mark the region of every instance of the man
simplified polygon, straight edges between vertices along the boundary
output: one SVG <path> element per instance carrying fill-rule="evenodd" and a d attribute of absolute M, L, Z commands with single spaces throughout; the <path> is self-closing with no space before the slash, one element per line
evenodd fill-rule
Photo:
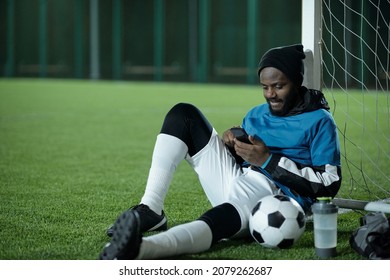
<path fill-rule="evenodd" d="M 198 109 L 191 104 L 177 104 L 167 114 L 155 144 L 151 166 L 145 191 L 140 204 L 124 212 L 117 220 L 109 232 L 112 238 L 100 255 L 100 259 L 155 259 L 205 251 L 221 239 L 243 236 L 249 234 L 248 223 L 250 212 L 258 200 L 267 195 L 282 193 L 294 198 L 307 210 L 317 197 L 326 196 L 334 197 L 338 191 L 341 183 L 340 153 L 336 126 L 332 117 L 328 111 L 329 107 L 322 93 L 302 87 L 304 54 L 302 44 L 268 50 L 260 60 L 258 70 L 259 79 L 267 103 L 255 107 L 249 111 L 243 120 L 242 127 L 249 136 L 249 144 L 238 140 L 230 129 L 224 132 L 221 140 L 215 130 Z M 147 237 L 142 237 L 143 232 L 154 230 L 163 230 L 167 228 L 165 215 L 163 211 L 164 200 L 175 169 L 184 158 L 193 167 L 207 196 L 213 207 L 195 221 L 176 226 L 166 231 Z"/>

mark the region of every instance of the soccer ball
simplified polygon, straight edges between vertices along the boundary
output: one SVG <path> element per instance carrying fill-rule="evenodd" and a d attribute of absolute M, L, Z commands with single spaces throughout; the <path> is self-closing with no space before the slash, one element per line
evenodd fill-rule
<path fill-rule="evenodd" d="M 304 231 L 306 223 L 305 214 L 301 206 L 293 199 L 284 195 L 269 195 L 259 200 L 253 209 L 249 221 L 249 227 L 252 237 L 261 245 L 268 248 L 280 248 L 284 249 L 290 247 L 300 238 Z"/>

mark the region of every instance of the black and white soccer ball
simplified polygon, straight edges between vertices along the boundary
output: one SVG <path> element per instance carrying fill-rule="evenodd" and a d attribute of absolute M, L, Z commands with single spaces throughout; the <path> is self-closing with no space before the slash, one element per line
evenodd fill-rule
<path fill-rule="evenodd" d="M 252 237 L 261 245 L 268 248 L 290 248 L 302 235 L 305 229 L 306 221 L 304 210 L 302 208 L 294 199 L 284 195 L 269 195 L 259 200 L 253 209 L 249 221 L 249 227 Z"/>

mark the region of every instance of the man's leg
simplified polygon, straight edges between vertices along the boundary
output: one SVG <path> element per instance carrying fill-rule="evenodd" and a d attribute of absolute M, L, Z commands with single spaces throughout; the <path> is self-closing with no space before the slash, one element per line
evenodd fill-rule
<path fill-rule="evenodd" d="M 252 210 L 258 200 L 265 196 L 277 193 L 277 189 L 273 182 L 263 175 L 250 169 L 246 169 L 243 173 L 230 181 L 230 186 L 227 187 L 228 193 L 227 201 L 207 211 L 196 221 L 185 224 L 179 225 L 165 232 L 148 237 L 143 238 L 137 258 L 142 259 L 154 259 L 170 257 L 183 254 L 190 254 L 202 252 L 207 250 L 214 244 L 223 239 L 239 236 L 240 237 L 249 235 L 249 217 Z M 136 245 L 134 249 L 138 249 Z"/>
<path fill-rule="evenodd" d="M 234 207 L 228 203 L 224 203 L 209 210 L 202 215 L 198 220 L 173 227 L 167 231 L 151 236 L 143 238 L 138 254 L 137 259 L 158 259 L 176 256 L 184 254 L 192 254 L 202 252 L 207 250 L 215 243 L 222 239 L 232 237 L 241 227 L 240 216 Z"/>
<path fill-rule="evenodd" d="M 193 105 L 183 103 L 179 103 L 172 108 L 167 114 L 164 120 L 160 134 L 157 137 L 153 153 L 152 161 L 144 194 L 139 205 L 135 206 L 127 211 L 137 211 L 140 217 L 141 223 L 141 232 L 156 230 L 166 230 L 167 226 L 166 218 L 163 211 L 164 201 L 167 193 L 174 173 L 179 163 L 186 157 L 190 157 L 194 155 L 204 148 L 207 144 L 213 131 L 213 128 L 201 112 Z M 107 229 L 107 234 L 111 237 L 114 233 L 114 224 Z"/>
<path fill-rule="evenodd" d="M 277 192 L 277 189 L 271 181 L 263 175 L 247 168 L 242 174 L 230 182 L 231 185 L 225 189 L 229 191 L 227 201 L 211 209 L 204 214 L 196 221 L 176 226 L 167 231 L 141 239 L 137 235 L 140 231 L 138 226 L 130 228 L 126 226 L 131 223 L 126 219 L 119 219 L 119 223 L 118 227 L 124 229 L 117 233 L 117 238 L 112 240 L 111 244 L 103 250 L 102 257 L 108 259 L 123 255 L 116 252 L 126 252 L 125 257 L 144 259 L 154 259 L 170 257 L 183 254 L 189 254 L 202 252 L 207 250 L 215 243 L 222 239 L 237 236 L 248 235 L 248 220 L 250 212 L 257 201 L 263 197 Z M 127 242 L 122 242 L 124 238 Z"/>
<path fill-rule="evenodd" d="M 126 212 L 120 216 L 114 225 L 122 230 L 115 231 L 111 242 L 106 245 L 99 257 L 101 259 L 160 259 L 185 254 L 190 254 L 202 252 L 208 250 L 213 244 L 222 239 L 232 237 L 241 227 L 240 215 L 230 203 L 225 203 L 211 209 L 202 215 L 198 220 L 184 224 L 176 226 L 166 231 L 147 237 L 141 239 L 140 222 L 137 212 Z M 134 226 L 129 227 L 130 224 Z"/>
<path fill-rule="evenodd" d="M 187 155 L 191 156 L 199 152 L 209 141 L 213 128 L 201 112 L 195 107 L 189 104 L 179 103 L 172 108 L 166 116 L 160 133 L 157 138 L 154 149 L 151 166 L 144 195 L 140 202 L 149 206 L 152 210 L 158 214 L 162 213 L 165 198 L 167 193 L 174 173 L 178 165 Z"/>
<path fill-rule="evenodd" d="M 158 134 L 153 153 L 151 165 L 144 194 L 141 200 L 141 204 L 146 204 L 149 208 L 161 216 L 163 208 L 165 198 L 175 171 L 178 165 L 185 157 L 188 151 L 187 145 L 181 140 L 173 136 L 166 134 Z"/>

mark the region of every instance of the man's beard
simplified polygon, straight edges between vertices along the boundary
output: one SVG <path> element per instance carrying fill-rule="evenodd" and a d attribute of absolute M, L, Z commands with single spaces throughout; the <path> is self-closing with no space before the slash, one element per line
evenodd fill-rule
<path fill-rule="evenodd" d="M 273 99 L 267 99 L 267 104 L 268 102 L 270 112 L 274 115 L 277 116 L 284 116 L 288 114 L 288 113 L 297 103 L 299 95 L 297 90 L 292 90 L 286 97 L 284 100 L 283 106 L 282 108 L 278 110 L 274 110 L 270 104 L 270 101 Z"/>

